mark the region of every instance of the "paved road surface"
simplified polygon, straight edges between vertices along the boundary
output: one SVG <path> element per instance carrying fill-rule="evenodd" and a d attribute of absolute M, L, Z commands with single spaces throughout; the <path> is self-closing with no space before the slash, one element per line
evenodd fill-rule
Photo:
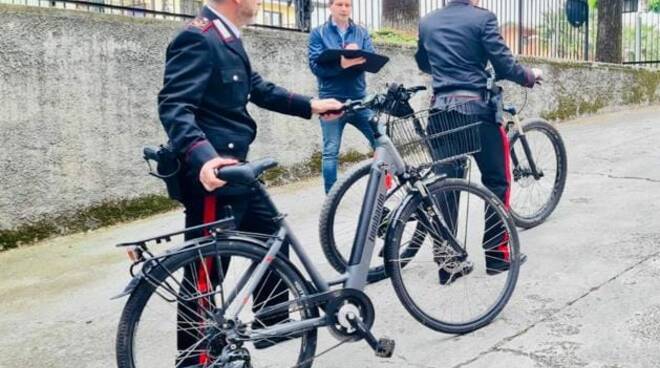
<path fill-rule="evenodd" d="M 442 335 L 420 327 L 402 308 L 388 282 L 369 287 L 367 293 L 374 298 L 377 314 L 374 332 L 397 338 L 397 349 L 393 360 L 375 358 L 364 343 L 345 345 L 319 359 L 316 367 L 580 367 L 599 368 L 630 367 L 657 367 L 660 363 L 660 151 L 660 106 L 642 109 L 597 116 L 560 125 L 560 130 L 567 143 L 570 170 L 565 194 L 554 215 L 543 226 L 520 233 L 523 249 L 529 256 L 512 300 L 498 319 L 486 328 L 465 336 Z M 177 212 L 87 233 L 54 239 L 42 244 L 0 254 L 0 368 L 42 367 L 114 367 L 114 336 L 123 301 L 110 301 L 109 297 L 119 292 L 128 280 L 126 257 L 112 244 L 181 227 L 183 217 Z M 322 194 L 320 181 L 314 180 L 276 189 L 276 202 L 288 214 L 295 230 L 317 261 L 323 260 L 317 241 L 317 220 Z M 319 351 L 335 342 L 325 333 L 321 333 Z M 328 264 L 320 264 L 326 274 L 332 274 Z"/>

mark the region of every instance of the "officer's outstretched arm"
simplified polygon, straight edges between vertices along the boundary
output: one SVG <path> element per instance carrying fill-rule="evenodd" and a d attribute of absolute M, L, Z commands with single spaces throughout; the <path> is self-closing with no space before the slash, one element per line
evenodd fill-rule
<path fill-rule="evenodd" d="M 482 28 L 482 43 L 490 61 L 494 68 L 498 79 L 506 79 L 526 87 L 533 87 L 535 82 L 535 77 L 531 70 L 519 64 L 504 41 L 499 31 L 497 20 L 496 16 L 492 13 L 488 13 L 487 18 Z"/>
<path fill-rule="evenodd" d="M 211 144 L 205 139 L 205 135 L 196 123 L 195 113 L 197 110 L 212 74 L 211 56 L 209 54 L 210 49 L 205 38 L 197 28 L 191 28 L 183 31 L 172 41 L 167 51 L 164 78 L 164 85 L 158 96 L 158 104 L 160 119 L 175 150 L 186 158 L 194 167 L 199 168 L 207 161 L 218 156 Z"/>
<path fill-rule="evenodd" d="M 312 116 L 310 97 L 296 94 L 265 80 L 258 74 L 258 73 L 253 72 L 251 76 L 251 84 L 250 101 L 263 108 L 280 113 L 297 116 L 308 119 Z"/>

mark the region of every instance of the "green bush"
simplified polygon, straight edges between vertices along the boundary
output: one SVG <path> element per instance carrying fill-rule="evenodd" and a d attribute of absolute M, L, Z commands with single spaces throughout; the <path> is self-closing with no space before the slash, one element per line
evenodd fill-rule
<path fill-rule="evenodd" d="M 649 0 L 648 5 L 648 10 L 651 11 L 658 13 L 660 13 L 660 0 Z"/>
<path fill-rule="evenodd" d="M 416 35 L 407 32 L 390 29 L 386 28 L 375 32 L 371 34 L 373 41 L 383 43 L 387 43 L 401 45 L 417 45 L 417 39 Z"/>
<path fill-rule="evenodd" d="M 660 0 L 649 0 L 648 3 L 648 11 L 651 11 L 656 13 L 660 13 Z M 590 9 L 594 10 L 597 9 L 598 0 L 588 0 L 589 5 Z"/>
<path fill-rule="evenodd" d="M 590 9 L 594 10 L 598 8 L 597 7 L 598 0 L 588 0 L 589 5 Z"/>

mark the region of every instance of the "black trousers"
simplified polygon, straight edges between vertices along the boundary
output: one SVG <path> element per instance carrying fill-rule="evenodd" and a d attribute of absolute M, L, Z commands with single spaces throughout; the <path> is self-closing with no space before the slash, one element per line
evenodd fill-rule
<path fill-rule="evenodd" d="M 500 199 L 508 210 L 509 206 L 511 181 L 510 156 L 510 149 L 507 135 L 504 129 L 500 124 L 493 121 L 487 121 L 480 124 L 479 133 L 481 144 L 481 151 L 473 155 L 481 173 L 482 184 Z M 488 206 L 485 215 L 486 220 L 483 241 L 483 247 L 486 251 L 486 263 L 509 261 L 508 235 L 499 221 L 499 216 L 494 216 L 494 210 Z M 434 172 L 446 175 L 450 178 L 464 178 L 466 174 L 465 170 L 466 164 L 465 160 L 456 160 L 448 163 L 439 164 L 434 167 Z M 454 203 L 441 203 L 441 210 L 446 220 L 455 224 L 458 215 L 455 201 Z M 439 147 L 434 147 L 436 152 L 444 151 Z M 429 126 L 429 130 L 434 129 L 432 120 Z M 450 141 L 443 144 L 450 144 L 456 143 Z"/>
<path fill-rule="evenodd" d="M 211 358 L 208 352 L 193 354 L 189 358 L 185 356 L 187 350 L 204 350 L 204 345 L 192 348 L 203 336 L 205 332 L 201 324 L 203 319 L 209 319 L 204 314 L 216 307 L 211 297 L 200 298 L 198 296 L 213 292 L 222 281 L 220 277 L 230 266 L 230 259 L 226 258 L 219 260 L 208 257 L 194 265 L 185 268 L 182 284 L 179 291 L 180 296 L 178 305 L 177 322 L 177 346 L 180 353 L 176 363 L 183 367 L 207 363 Z M 194 194 L 186 196 L 184 200 L 186 227 L 212 222 L 226 216 L 225 207 L 230 205 L 239 230 L 270 235 L 278 231 L 279 227 L 275 220 L 277 213 L 264 202 L 262 194 L 253 193 L 232 196 L 209 194 L 203 196 Z M 257 286 L 253 300 L 253 306 L 273 305 L 288 301 L 287 288 L 276 275 L 272 275 Z M 253 328 L 276 324 L 289 316 L 278 316 L 272 320 L 254 322 Z M 186 240 L 197 238 L 206 234 L 199 232 L 186 234 Z M 280 251 L 288 257 L 288 244 L 285 243 Z"/>

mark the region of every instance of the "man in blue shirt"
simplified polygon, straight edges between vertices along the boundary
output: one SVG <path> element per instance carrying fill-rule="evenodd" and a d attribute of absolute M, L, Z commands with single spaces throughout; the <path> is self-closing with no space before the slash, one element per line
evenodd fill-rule
<path fill-rule="evenodd" d="M 330 16 L 329 20 L 312 31 L 309 38 L 309 63 L 311 70 L 317 78 L 320 98 L 334 98 L 340 101 L 362 99 L 366 94 L 365 72 L 352 68 L 367 61 L 363 58 L 354 58 L 350 59 L 343 57 L 338 61 L 329 63 L 319 63 L 318 59 L 322 52 L 328 49 L 360 49 L 370 52 L 374 52 L 370 37 L 366 29 L 357 25 L 350 19 L 351 9 L 351 0 L 330 0 Z M 338 158 L 343 130 L 347 122 L 356 127 L 369 141 L 372 147 L 375 143 L 372 129 L 368 123 L 373 114 L 369 109 L 360 111 L 348 113 L 334 120 L 321 121 L 323 137 L 322 169 L 326 193 L 329 192 L 337 177 Z"/>

